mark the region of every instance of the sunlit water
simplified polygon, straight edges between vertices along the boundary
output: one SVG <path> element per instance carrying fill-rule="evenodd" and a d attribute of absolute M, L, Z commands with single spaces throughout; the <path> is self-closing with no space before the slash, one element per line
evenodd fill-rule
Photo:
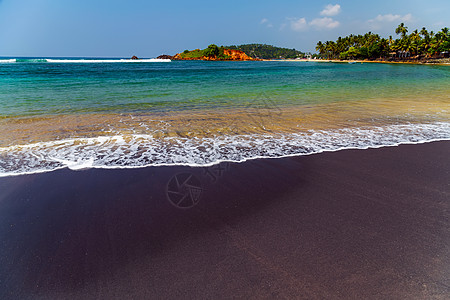
<path fill-rule="evenodd" d="M 350 148 L 365 148 L 450 139 L 450 66 L 327 63 L 317 62 L 168 62 L 149 60 L 138 62 L 118 60 L 30 60 L 0 59 L 0 176 L 49 171 L 65 167 L 75 169 L 91 167 L 106 168 L 136 167 L 173 164 L 208 165 L 224 161 L 240 161 L 261 157 L 277 157 L 306 154 Z"/>

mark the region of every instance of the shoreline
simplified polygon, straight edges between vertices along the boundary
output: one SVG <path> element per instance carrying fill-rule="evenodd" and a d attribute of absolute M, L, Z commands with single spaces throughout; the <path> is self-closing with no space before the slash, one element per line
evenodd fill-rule
<path fill-rule="evenodd" d="M 213 61 L 236 62 L 267 61 L 271 62 L 275 61 L 298 62 L 322 62 L 345 63 L 375 63 L 398 64 L 430 65 L 450 65 L 450 58 L 441 58 L 439 59 L 433 58 L 423 61 L 416 60 L 404 61 L 374 60 L 363 60 L 357 59 L 351 60 L 329 59 L 261 59 L 257 58 L 247 59 L 222 59 L 200 58 L 178 58 L 174 59 L 164 58 L 145 58 L 133 59 L 121 57 L 51 57 L 47 56 L 37 57 L 24 57 L 5 56 L 0 57 L 0 61 L 5 61 L 22 60 L 31 62 L 35 60 L 44 60 L 48 62 L 60 63 L 69 62 L 103 63 L 112 62 L 122 62 L 126 63 L 133 62 L 156 62 L 191 61 Z M 176 56 L 165 55 L 161 56 L 174 57 Z"/>
<path fill-rule="evenodd" d="M 381 61 L 359 60 L 346 60 L 326 59 L 262 59 L 259 61 L 271 61 L 294 62 L 321 62 L 326 63 L 324 62 L 339 63 L 362 63 L 360 64 L 367 63 L 372 63 L 393 64 L 402 64 L 425 65 L 450 65 L 450 62 L 431 62 L 409 61 Z"/>
<path fill-rule="evenodd" d="M 0 252 L 0 298 L 41 299 L 147 298 L 151 297 L 170 298 L 189 297 L 193 298 L 270 297 L 293 298 L 445 298 L 449 296 L 450 260 L 446 254 L 449 246 L 449 162 L 450 141 L 362 150 L 348 150 L 277 159 L 260 159 L 239 163 L 225 163 L 212 167 L 199 168 L 183 167 L 152 167 L 129 170 L 89 170 L 81 171 L 61 170 L 49 173 L 0 178 L 0 234 L 2 241 Z M 183 179 L 184 174 L 190 174 L 199 180 L 189 182 L 190 199 L 196 200 L 191 208 L 176 207 L 172 193 L 174 178 Z"/>
<path fill-rule="evenodd" d="M 183 136 L 179 131 L 179 145 L 173 142 L 176 137 L 172 136 L 156 138 L 152 135 L 142 134 L 70 138 L 59 140 L 38 142 L 24 145 L 13 145 L 0 148 L 0 154 L 6 162 L 11 161 L 22 162 L 22 166 L 16 165 L 0 164 L 0 178 L 27 175 L 48 173 L 63 169 L 77 170 L 100 169 L 136 169 L 149 167 L 172 166 L 186 166 L 199 168 L 214 166 L 224 162 L 231 163 L 244 163 L 248 161 L 260 159 L 278 159 L 349 150 L 364 150 L 412 144 L 421 144 L 442 141 L 449 141 L 449 123 L 441 122 L 426 124 L 413 124 L 389 125 L 367 128 L 356 128 L 356 131 L 349 135 L 347 128 L 327 129 L 327 135 L 337 141 L 330 143 L 328 138 L 323 138 L 324 130 L 317 130 L 318 137 L 310 131 L 297 133 L 292 136 L 288 133 L 275 135 L 270 139 L 266 134 L 257 133 L 228 136 L 205 137 L 203 138 Z M 252 145 L 245 145 L 245 141 L 252 141 L 260 144 L 261 151 L 254 151 Z M 217 151 L 211 144 L 217 143 L 222 144 L 222 151 Z M 416 134 L 403 135 L 404 130 L 413 130 Z M 373 137 L 371 143 L 367 141 L 366 135 Z M 388 132 L 392 135 L 391 139 L 384 137 Z M 155 154 L 155 149 L 162 151 L 160 155 Z M 119 162 L 133 160 L 133 164 Z M 95 155 L 97 151 L 103 152 L 101 156 Z M 397 134 L 402 134 L 402 138 L 395 138 Z M 77 156 L 67 154 L 77 152 Z M 130 151 L 130 149 L 139 149 L 139 151 Z M 165 155 L 169 150 L 172 154 Z M 186 142 L 191 148 L 185 146 Z M 127 145 L 128 151 L 123 147 Z"/>
<path fill-rule="evenodd" d="M 150 164 L 139 166 L 94 166 L 88 165 L 89 161 L 85 162 L 87 164 L 77 164 L 66 166 L 57 167 L 51 170 L 41 170 L 29 172 L 25 172 L 16 174 L 12 173 L 6 174 L 0 174 L 0 179 L 5 178 L 36 175 L 56 172 L 62 170 L 73 171 L 78 172 L 78 171 L 101 170 L 132 170 L 149 168 L 168 167 L 181 167 L 198 168 L 198 169 L 214 167 L 224 163 L 229 164 L 244 164 L 251 161 L 262 160 L 274 160 L 292 158 L 316 155 L 324 153 L 333 153 L 342 151 L 357 150 L 374 150 L 378 149 L 403 146 L 404 145 L 419 145 L 440 142 L 450 142 L 450 138 L 446 138 L 442 139 L 436 139 L 413 142 L 408 141 L 395 143 L 388 145 L 382 145 L 359 147 L 352 146 L 335 149 L 325 149 L 318 151 L 307 153 L 302 153 L 288 154 L 274 157 L 268 156 L 258 156 L 244 159 L 239 161 L 233 160 L 221 160 L 210 163 L 204 164 L 176 163 L 170 163 Z"/>

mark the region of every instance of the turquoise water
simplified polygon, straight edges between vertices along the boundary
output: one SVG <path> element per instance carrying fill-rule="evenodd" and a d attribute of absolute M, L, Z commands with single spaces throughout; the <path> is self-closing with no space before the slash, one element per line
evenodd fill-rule
<path fill-rule="evenodd" d="M 9 175 L 52 170 L 63 167 L 140 167 L 146 165 L 175 164 L 205 165 L 227 160 L 238 161 L 258 157 L 305 154 L 351 147 L 369 147 L 449 138 L 450 78 L 450 66 L 435 66 L 363 63 L 359 64 L 312 62 L 221 62 L 181 61 L 164 62 L 149 60 L 138 62 L 120 60 L 64 59 L 6 59 L 0 59 L 0 174 Z"/>
<path fill-rule="evenodd" d="M 426 95 L 430 92 L 440 94 L 448 93 L 448 87 L 450 80 L 450 68 L 446 66 L 424 66 L 365 64 L 361 65 L 297 62 L 175 62 L 168 63 L 20 63 L 0 64 L 0 107 L 2 116 L 38 115 L 68 113 L 105 112 L 122 113 L 146 112 L 246 106 L 250 98 L 263 92 L 268 94 L 279 105 L 301 105 L 353 100 L 367 100 L 382 97 L 407 97 L 411 95 Z"/>

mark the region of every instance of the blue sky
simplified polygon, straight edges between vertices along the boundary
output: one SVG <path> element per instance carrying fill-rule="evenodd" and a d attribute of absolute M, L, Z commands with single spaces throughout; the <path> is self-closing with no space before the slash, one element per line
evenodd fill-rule
<path fill-rule="evenodd" d="M 386 36 L 395 35 L 394 28 L 403 21 L 411 30 L 425 26 L 430 30 L 437 31 L 443 27 L 450 27 L 450 0 L 412 0 L 342 1 L 298 0 L 258 1 L 250 0 L 204 1 L 188 0 L 153 1 L 136 0 L 132 1 L 116 0 L 0 0 L 0 56 L 70 56 L 127 57 L 134 55 L 141 57 L 153 57 L 163 54 L 174 54 L 185 49 L 203 48 L 212 43 L 220 45 L 251 43 L 264 43 L 307 51 L 313 51 L 318 40 L 334 40 L 339 36 L 363 33 L 370 31 Z"/>

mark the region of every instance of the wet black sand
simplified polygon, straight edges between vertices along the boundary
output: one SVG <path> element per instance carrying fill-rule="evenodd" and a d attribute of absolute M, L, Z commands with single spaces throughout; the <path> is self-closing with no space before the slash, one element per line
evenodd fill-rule
<path fill-rule="evenodd" d="M 66 299 L 233 298 L 285 298 L 334 299 L 338 298 L 409 299 L 450 298 L 450 141 L 368 150 L 351 150 L 292 158 L 250 161 L 242 164 L 224 164 L 210 168 L 164 167 L 127 170 L 95 170 L 77 171 L 63 170 L 45 174 L 0 178 L 0 299 Z M 180 209 L 169 202 L 166 189 L 173 190 L 178 188 L 171 178 L 180 172 L 195 175 L 188 181 L 193 186 L 180 188 L 180 194 L 169 193 L 169 198 L 175 201 L 187 193 Z M 191 208 L 185 208 L 193 203 L 187 200 L 199 201 Z M 179 175 L 180 183 L 188 175 Z"/>

